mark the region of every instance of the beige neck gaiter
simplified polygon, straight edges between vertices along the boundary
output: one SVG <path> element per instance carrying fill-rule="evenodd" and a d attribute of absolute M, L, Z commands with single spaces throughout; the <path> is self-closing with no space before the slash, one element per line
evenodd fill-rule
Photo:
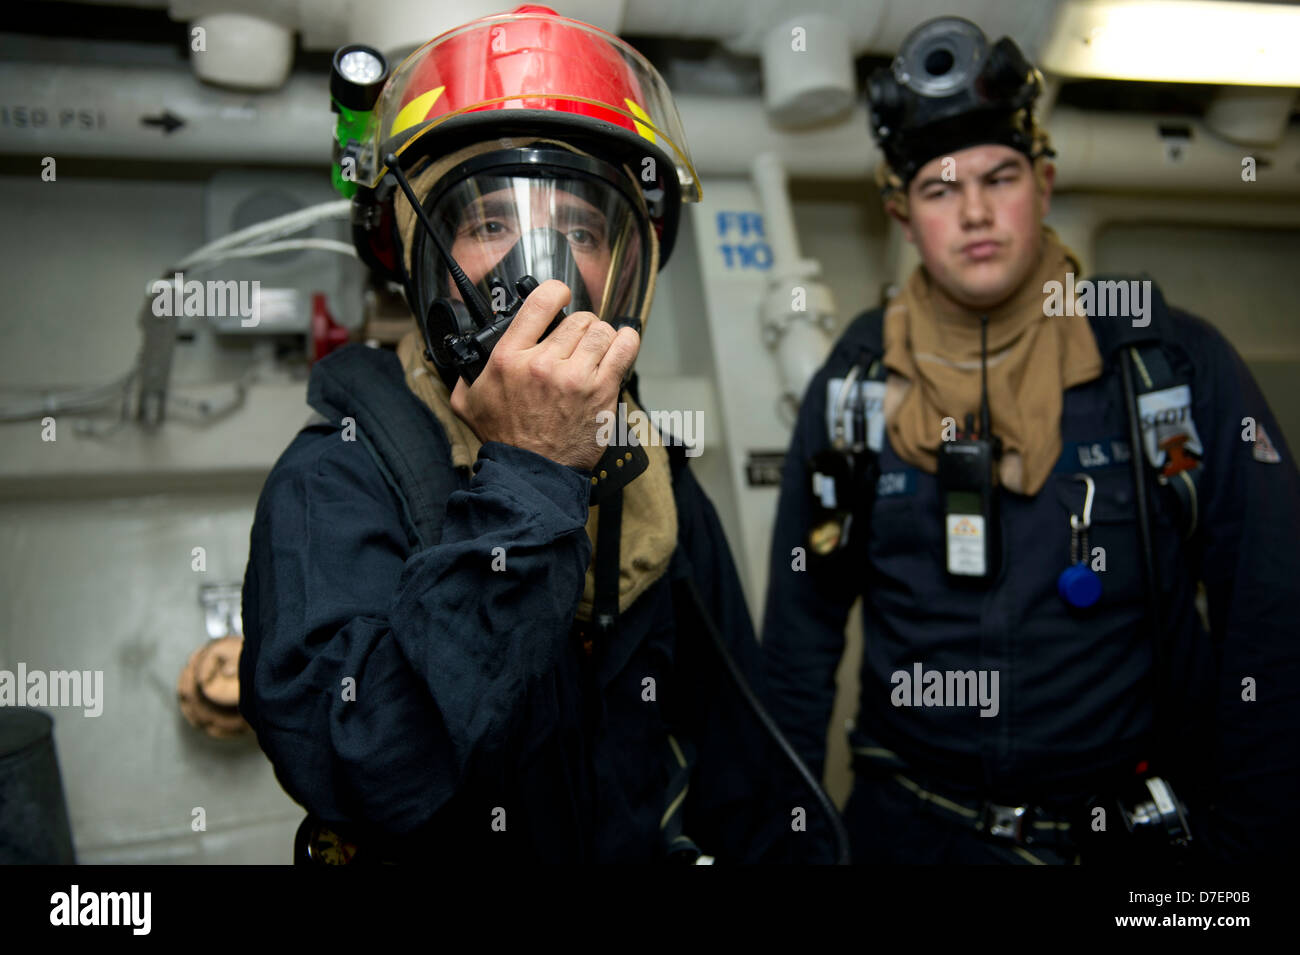
<path fill-rule="evenodd" d="M 1010 298 L 987 312 L 987 373 L 992 432 L 1002 440 L 1003 454 L 999 467 L 999 482 L 1010 491 L 1032 496 L 1041 489 L 1061 453 L 1060 420 L 1064 390 L 1099 377 L 1103 364 L 1086 316 L 1054 317 L 1044 315 L 1044 283 L 1063 280 L 1067 270 L 1079 277 L 1079 261 L 1048 226 L 1043 226 L 1041 254 L 1037 267 Z M 961 429 L 968 413 L 979 419 L 980 391 L 980 312 L 965 309 L 938 294 L 923 264 L 912 273 L 900 294 L 890 304 L 884 316 L 884 363 L 891 373 L 886 385 L 885 416 L 891 446 L 903 460 L 928 472 L 937 471 L 937 450 L 943 435 L 943 418 L 952 417 Z"/>
<path fill-rule="evenodd" d="M 619 563 L 619 610 L 624 613 L 635 600 L 666 571 L 677 541 L 677 515 L 672 486 L 670 461 L 661 440 L 651 444 L 645 415 L 632 416 L 639 407 L 625 391 L 620 400 L 626 402 L 630 429 L 639 421 L 638 437 L 649 457 L 649 468 L 624 488 Z M 451 448 L 453 466 L 470 469 L 482 445 L 467 424 L 450 407 L 450 394 L 433 365 L 424 358 L 424 343 L 418 330 L 412 329 L 400 342 L 396 351 L 405 371 L 407 386 L 432 411 L 444 429 Z M 593 545 L 593 560 L 588 567 L 577 619 L 590 621 L 595 590 L 594 564 L 601 556 L 595 551 L 600 507 L 591 507 L 585 529 Z"/>

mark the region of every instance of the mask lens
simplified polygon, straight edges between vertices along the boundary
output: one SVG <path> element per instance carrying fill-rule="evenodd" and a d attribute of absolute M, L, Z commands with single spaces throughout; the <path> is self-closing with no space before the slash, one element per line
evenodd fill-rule
<path fill-rule="evenodd" d="M 606 320 L 639 316 L 648 280 L 643 220 L 623 193 L 593 176 L 536 177 L 477 174 L 438 194 L 428 211 L 439 236 L 471 281 L 477 286 L 496 313 L 505 310 L 516 298 L 515 283 L 527 274 L 542 282 L 552 278 L 565 284 L 574 296 L 566 312 L 591 311 Z M 437 297 L 460 298 L 445 264 L 431 243 L 420 237 L 418 251 L 424 307 Z"/>

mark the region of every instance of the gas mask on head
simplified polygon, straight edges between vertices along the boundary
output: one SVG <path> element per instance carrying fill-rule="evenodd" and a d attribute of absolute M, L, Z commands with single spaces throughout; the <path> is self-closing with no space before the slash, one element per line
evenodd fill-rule
<path fill-rule="evenodd" d="M 548 278 L 562 282 L 571 290 L 571 303 L 554 318 L 546 335 L 567 315 L 586 310 L 618 327 L 630 324 L 640 331 L 652 275 L 651 246 L 643 200 L 626 173 L 600 160 L 557 147 L 541 145 L 500 150 L 480 155 L 447 172 L 419 205 L 420 222 L 413 239 L 408 296 L 420 322 L 429 356 L 450 390 L 460 376 L 473 383 L 491 351 L 529 293 Z"/>
<path fill-rule="evenodd" d="M 922 166 L 933 159 L 971 146 L 989 143 L 1006 145 L 1035 160 L 1037 154 L 1054 155 L 1050 149 L 1036 144 L 1031 108 L 1042 87 L 1042 77 L 1008 36 L 990 46 L 980 27 L 961 17 L 941 17 L 921 25 L 907 36 L 890 68 L 876 70 L 867 82 L 871 130 L 887 161 L 906 187 Z"/>

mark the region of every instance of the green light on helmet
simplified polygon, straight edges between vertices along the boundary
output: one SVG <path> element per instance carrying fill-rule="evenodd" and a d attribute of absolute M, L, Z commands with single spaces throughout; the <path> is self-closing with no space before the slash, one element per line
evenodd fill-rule
<path fill-rule="evenodd" d="M 330 81 L 331 109 L 340 116 L 336 125 L 331 176 L 334 189 L 346 198 L 352 198 L 357 191 L 358 165 L 362 143 L 366 142 L 374 108 L 388 76 L 388 63 L 379 51 L 361 44 L 348 44 L 338 49 L 333 59 Z"/>

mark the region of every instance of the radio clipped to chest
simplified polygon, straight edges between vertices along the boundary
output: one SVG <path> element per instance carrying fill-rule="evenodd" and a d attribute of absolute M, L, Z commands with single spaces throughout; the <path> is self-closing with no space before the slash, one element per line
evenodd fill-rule
<path fill-rule="evenodd" d="M 965 428 L 953 440 L 940 442 L 937 454 L 937 476 L 943 507 L 945 538 L 946 571 L 951 578 L 989 580 L 997 575 L 1000 544 L 995 471 L 1000 452 L 1000 442 L 988 434 L 988 421 L 982 421 L 980 432 L 974 433 L 972 416 L 968 414 Z"/>
<path fill-rule="evenodd" d="M 996 578 L 999 567 L 1000 539 L 997 500 L 996 467 L 1001 454 L 1001 441 L 992 434 L 987 385 L 987 315 L 981 315 L 981 387 L 978 433 L 974 427 L 974 414 L 966 414 L 964 428 L 951 440 L 942 440 L 937 450 L 937 478 L 942 499 L 945 539 L 946 571 L 949 579 L 987 582 Z"/>

